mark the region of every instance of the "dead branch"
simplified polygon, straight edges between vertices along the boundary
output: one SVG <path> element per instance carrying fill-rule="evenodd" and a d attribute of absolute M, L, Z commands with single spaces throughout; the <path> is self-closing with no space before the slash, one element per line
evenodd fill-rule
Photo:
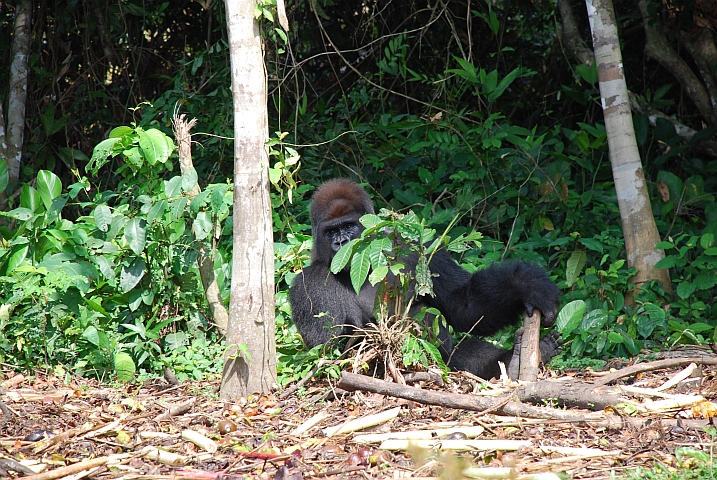
<path fill-rule="evenodd" d="M 204 242 L 198 242 L 198 252 L 197 261 L 201 280 L 213 321 L 222 335 L 226 335 L 228 322 L 228 313 L 222 301 L 219 288 L 214 273 L 214 266 L 213 255 L 208 250 Z M 172 122 L 175 136 L 177 140 L 179 152 L 179 162 L 182 175 L 194 169 L 191 154 L 191 137 L 190 130 L 196 123 L 196 119 L 187 121 L 184 114 L 180 115 L 175 111 Z M 201 190 L 197 182 L 187 194 L 191 198 L 199 194 Z"/>
<path fill-rule="evenodd" d="M 524 315 L 523 333 L 521 341 L 520 355 L 519 380 L 527 382 L 533 382 L 537 380 L 538 376 L 541 358 L 540 349 L 540 334 L 541 312 L 535 309 L 531 316 Z"/>
<path fill-rule="evenodd" d="M 640 364 L 630 366 L 605 376 L 595 381 L 593 385 L 596 387 L 608 384 L 619 379 L 655 370 L 676 367 L 683 367 L 692 363 L 707 365 L 717 365 L 717 357 L 684 357 L 682 358 L 666 359 Z"/>

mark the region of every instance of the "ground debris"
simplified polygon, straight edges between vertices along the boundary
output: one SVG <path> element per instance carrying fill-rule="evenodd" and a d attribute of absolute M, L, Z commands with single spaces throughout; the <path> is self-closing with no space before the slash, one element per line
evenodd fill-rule
<path fill-rule="evenodd" d="M 305 383 L 306 396 L 255 395 L 235 402 L 218 401 L 212 392 L 218 382 L 194 382 L 173 386 L 158 381 L 115 389 L 81 378 L 68 386 L 55 377 L 23 377 L 8 371 L 1 400 L 14 412 L 0 423 L 0 441 L 5 450 L 0 458 L 0 476 L 46 480 L 58 478 L 228 480 L 243 478 L 294 480 L 317 478 L 392 478 L 441 476 L 449 478 L 507 475 L 514 479 L 543 472 L 565 473 L 572 478 L 610 478 L 611 473 L 659 464 L 677 467 L 675 449 L 686 444 L 709 451 L 713 439 L 704 429 L 715 415 L 715 365 L 679 362 L 656 369 L 627 367 L 629 375 L 584 372 L 569 378 L 543 371 L 542 381 L 592 382 L 606 386 L 608 378 L 615 398 L 626 401 L 595 411 L 554 406 L 548 397 L 540 406 L 526 405 L 510 414 L 519 386 L 504 383 L 482 384 L 469 375 L 451 374 L 445 383 L 416 380 L 413 385 L 381 384 L 381 392 L 343 392 L 322 379 Z M 425 401 L 445 395 L 472 397 L 471 405 L 498 405 L 487 412 L 435 405 Z M 420 390 L 407 398 L 392 397 L 392 388 Z M 316 395 L 333 391 L 332 401 L 315 402 Z M 539 416 L 525 414 L 540 410 Z"/>

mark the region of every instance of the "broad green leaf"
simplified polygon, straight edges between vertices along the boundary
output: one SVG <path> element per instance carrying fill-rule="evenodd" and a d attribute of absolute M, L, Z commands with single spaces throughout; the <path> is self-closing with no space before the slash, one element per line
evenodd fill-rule
<path fill-rule="evenodd" d="M 99 169 L 109 161 L 110 155 L 115 154 L 114 147 L 116 143 L 121 139 L 119 138 L 109 138 L 104 140 L 95 146 L 92 156 L 86 169 L 94 174 L 96 174 Z"/>
<path fill-rule="evenodd" d="M 171 154 L 173 149 L 173 144 L 163 132 L 153 128 L 145 131 L 138 131 L 139 145 L 142 150 L 144 157 L 151 166 L 159 162 L 164 164 Z"/>
<path fill-rule="evenodd" d="M 140 255 L 144 250 L 146 242 L 147 224 L 145 220 L 141 218 L 131 218 L 124 227 L 124 236 L 133 252 L 137 255 Z"/>
<path fill-rule="evenodd" d="M 686 281 L 681 281 L 678 286 L 676 292 L 680 298 L 685 299 L 689 297 L 694 293 L 696 289 L 696 285 L 694 283 Z"/>
<path fill-rule="evenodd" d="M 381 281 L 387 276 L 388 272 L 388 266 L 380 266 L 375 268 L 374 268 L 368 278 L 370 284 L 374 286 Z"/>
<path fill-rule="evenodd" d="M 703 249 L 705 249 L 709 248 L 713 246 L 715 241 L 715 235 L 712 233 L 704 233 L 700 239 L 700 244 Z M 3 190 L 1 189 L 0 189 L 1 192 Z"/>
<path fill-rule="evenodd" d="M 131 356 L 124 352 L 119 352 L 114 355 L 114 368 L 117 375 L 117 380 L 120 382 L 130 382 L 134 380 L 136 372 L 136 366 Z"/>
<path fill-rule="evenodd" d="M 582 300 L 575 300 L 565 305 L 559 312 L 556 322 L 556 330 L 562 335 L 567 335 L 580 325 L 582 319 L 586 308 L 586 303 Z"/>
<path fill-rule="evenodd" d="M 123 266 L 120 277 L 120 288 L 122 289 L 122 293 L 126 293 L 133 289 L 140 281 L 144 275 L 146 270 L 146 263 L 140 258 L 135 258 L 129 266 Z"/>
<path fill-rule="evenodd" d="M 37 190 L 43 203 L 45 204 L 45 209 L 49 210 L 52 205 L 52 201 L 58 197 L 59 197 L 62 192 L 62 183 L 57 175 L 47 170 L 40 170 L 37 174 Z"/>
<path fill-rule="evenodd" d="M 197 184 L 198 178 L 196 170 L 193 168 L 189 168 L 181 177 L 181 183 L 183 191 L 188 192 L 192 190 Z"/>
<path fill-rule="evenodd" d="M 679 256 L 675 255 L 669 255 L 664 258 L 658 261 L 655 265 L 656 268 L 670 268 L 674 267 L 677 263 L 679 259 Z"/>
<path fill-rule="evenodd" d="M 17 246 L 13 248 L 13 252 L 10 257 L 8 261 L 8 267 L 7 265 L 6 275 L 12 272 L 18 265 L 22 264 L 27 256 L 29 249 L 29 244 L 25 243 L 25 244 Z"/>
<path fill-rule="evenodd" d="M 110 208 L 105 204 L 99 204 L 93 212 L 93 216 L 96 224 L 99 230 L 103 232 L 107 232 L 111 223 L 112 219 L 112 214 Z"/>
<path fill-rule="evenodd" d="M 335 274 L 343 270 L 348 263 L 350 259 L 355 245 L 358 241 L 358 239 L 353 239 L 342 247 L 336 254 L 333 258 L 330 267 L 330 271 Z"/>
<path fill-rule="evenodd" d="M 359 220 L 362 225 L 367 229 L 379 224 L 383 221 L 378 215 L 372 214 L 367 214 L 362 216 Z"/>
<path fill-rule="evenodd" d="M 144 159 L 143 152 L 138 147 L 134 146 L 133 147 L 123 150 L 122 153 L 127 164 L 135 171 L 142 167 L 144 163 Z"/>
<path fill-rule="evenodd" d="M 585 252 L 581 250 L 573 252 L 567 262 L 566 269 L 566 282 L 568 287 L 571 287 L 578 279 L 587 262 L 587 256 Z"/>
<path fill-rule="evenodd" d="M 101 255 L 97 255 L 92 257 L 93 260 L 99 269 L 101 273 L 108 282 L 108 283 L 112 283 L 115 278 L 115 274 L 113 266 L 110 262 L 105 256 Z"/>
<path fill-rule="evenodd" d="M 180 176 L 176 176 L 165 182 L 165 195 L 168 199 L 172 199 L 174 197 L 181 195 L 181 180 L 182 180 Z"/>
<path fill-rule="evenodd" d="M 594 332 L 600 330 L 604 326 L 608 319 L 608 315 L 604 310 L 600 309 L 596 309 L 589 312 L 581 322 L 581 329 L 585 332 Z"/>
<path fill-rule="evenodd" d="M 210 215 L 206 212 L 199 212 L 193 223 L 193 229 L 194 235 L 196 240 L 200 241 L 205 239 L 210 235 L 212 231 L 213 223 Z"/>
<path fill-rule="evenodd" d="M 189 345 L 189 339 L 186 333 L 181 331 L 174 333 L 169 333 L 163 337 L 163 341 L 168 349 L 170 351 L 175 350 L 179 347 Z"/>
<path fill-rule="evenodd" d="M 622 335 L 617 332 L 610 331 L 607 335 L 611 343 L 616 344 L 620 344 L 624 342 L 624 339 Z"/>
<path fill-rule="evenodd" d="M 20 207 L 26 208 L 30 210 L 34 213 L 37 212 L 41 204 L 41 197 L 36 189 L 24 183 L 21 190 L 20 199 Z"/>
<path fill-rule="evenodd" d="M 100 342 L 99 337 L 99 333 L 96 327 L 92 326 L 88 326 L 81 335 L 88 341 L 95 346 L 99 346 Z"/>
<path fill-rule="evenodd" d="M 359 293 L 367 278 L 370 267 L 370 260 L 367 248 L 360 248 L 353 256 L 351 259 L 351 269 L 350 274 L 352 285 L 356 293 Z"/>
<path fill-rule="evenodd" d="M 128 126 L 120 126 L 113 129 L 112 129 L 108 136 L 110 138 L 121 138 L 128 134 L 134 133 L 134 129 Z"/>
<path fill-rule="evenodd" d="M 161 199 L 152 205 L 147 214 L 147 218 L 146 219 L 147 223 L 151 223 L 155 220 L 162 218 L 168 207 L 168 203 L 166 199 Z"/>
<path fill-rule="evenodd" d="M 6 160 L 0 157 L 0 193 L 4 192 L 9 182 L 9 174 Z"/>
<path fill-rule="evenodd" d="M 72 262 L 64 262 L 62 265 L 62 270 L 68 274 L 70 282 L 79 290 L 84 293 L 88 292 L 91 286 L 90 279 L 91 273 L 84 264 Z"/>

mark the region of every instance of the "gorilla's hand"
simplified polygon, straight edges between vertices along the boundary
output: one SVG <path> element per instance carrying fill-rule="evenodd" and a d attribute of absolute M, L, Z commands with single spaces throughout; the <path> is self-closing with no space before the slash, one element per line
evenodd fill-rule
<path fill-rule="evenodd" d="M 554 324 L 558 314 L 560 291 L 552 281 L 545 274 L 531 284 L 531 290 L 524 301 L 525 311 L 531 317 L 536 309 L 540 311 L 542 315 L 541 324 L 544 327 L 550 327 Z"/>
<path fill-rule="evenodd" d="M 541 355 L 541 362 L 546 364 L 555 356 L 561 352 L 562 339 L 556 330 L 552 330 L 540 340 L 539 347 Z"/>
<path fill-rule="evenodd" d="M 553 330 L 540 339 L 539 346 L 541 357 L 541 363 L 546 364 L 555 356 L 561 352 L 560 347 L 562 343 L 562 339 L 557 331 Z M 520 365 L 520 353 L 522 342 L 522 338 L 524 331 L 524 327 L 521 327 L 516 330 L 514 338 L 514 346 L 510 363 L 507 366 L 507 372 L 510 378 L 514 380 L 518 380 Z"/>
<path fill-rule="evenodd" d="M 557 317 L 559 304 L 557 298 L 552 301 L 546 301 L 546 299 L 525 303 L 525 309 L 528 316 L 532 316 L 536 309 L 540 311 L 542 315 L 541 320 L 541 325 L 544 327 L 552 327 Z"/>

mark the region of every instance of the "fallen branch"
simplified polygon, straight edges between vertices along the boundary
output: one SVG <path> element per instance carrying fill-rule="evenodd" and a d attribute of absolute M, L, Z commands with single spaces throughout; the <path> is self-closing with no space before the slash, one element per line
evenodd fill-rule
<path fill-rule="evenodd" d="M 594 384 L 596 386 L 606 385 L 619 379 L 651 371 L 668 368 L 688 366 L 691 363 L 706 365 L 717 365 L 717 357 L 685 357 L 681 358 L 677 358 L 660 360 L 656 361 L 633 365 L 617 371 L 596 380 Z"/>
<path fill-rule="evenodd" d="M 81 462 L 64 467 L 62 467 L 39 474 L 23 477 L 23 480 L 53 480 L 67 476 L 75 475 L 86 470 L 89 470 L 106 464 L 110 458 L 107 457 L 102 457 Z"/>

